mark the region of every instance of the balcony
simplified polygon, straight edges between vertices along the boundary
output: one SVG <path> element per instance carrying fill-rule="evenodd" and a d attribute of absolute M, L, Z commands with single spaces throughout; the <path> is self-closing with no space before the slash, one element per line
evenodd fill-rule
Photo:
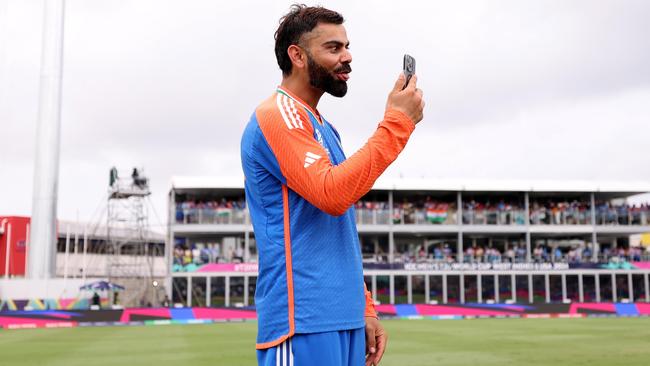
<path fill-rule="evenodd" d="M 531 211 L 530 218 L 531 225 L 591 225 L 591 209 L 548 210 L 544 208 L 540 209 L 535 209 Z"/>
<path fill-rule="evenodd" d="M 596 221 L 597 225 L 626 226 L 650 226 L 650 208 L 646 207 L 642 208 L 630 207 L 623 207 L 613 208 L 599 207 L 596 211 Z"/>
<path fill-rule="evenodd" d="M 462 223 L 469 232 L 492 232 L 496 231 L 519 232 L 526 229 L 526 219 L 531 226 L 531 232 L 539 233 L 554 232 L 560 229 L 573 233 L 585 233 L 593 231 L 592 212 L 591 206 L 584 201 L 559 201 L 533 202 L 530 208 L 530 215 L 519 204 L 491 205 L 472 202 L 465 202 L 462 214 Z M 408 201 L 396 204 L 391 208 L 387 201 L 359 201 L 355 206 L 355 220 L 361 231 L 386 231 L 391 224 L 396 231 L 424 230 L 434 232 L 445 232 L 458 229 L 458 212 L 454 203 L 445 201 L 432 201 L 412 203 Z M 213 230 L 215 225 L 222 227 L 241 228 L 250 224 L 250 220 L 244 200 L 237 201 L 197 203 L 193 201 L 178 203 L 175 212 L 176 229 L 189 230 Z M 650 227 L 650 206 L 613 205 L 607 202 L 597 202 L 594 215 L 597 232 L 625 233 L 631 228 Z"/>
<path fill-rule="evenodd" d="M 525 210 L 517 209 L 506 210 L 492 209 L 488 209 L 478 210 L 471 209 L 463 211 L 463 225 L 516 225 L 518 226 L 525 225 L 525 221 L 526 215 Z"/>
<path fill-rule="evenodd" d="M 176 224 L 191 224 L 214 225 L 241 225 L 247 222 L 247 209 L 231 208 L 190 208 L 186 209 L 176 210 Z"/>

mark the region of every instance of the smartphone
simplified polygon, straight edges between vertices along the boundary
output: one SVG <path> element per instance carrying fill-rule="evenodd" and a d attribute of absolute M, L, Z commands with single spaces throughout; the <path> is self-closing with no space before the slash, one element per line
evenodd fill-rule
<path fill-rule="evenodd" d="M 407 86 L 411 78 L 415 73 L 416 62 L 414 58 L 411 56 L 407 54 L 404 55 L 403 64 L 403 70 L 404 74 L 406 77 L 406 81 L 402 90 L 404 90 Z"/>

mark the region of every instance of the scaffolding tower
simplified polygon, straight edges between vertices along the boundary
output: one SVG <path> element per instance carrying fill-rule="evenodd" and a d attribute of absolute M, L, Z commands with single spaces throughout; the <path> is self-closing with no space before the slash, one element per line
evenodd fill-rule
<path fill-rule="evenodd" d="M 149 221 L 149 216 L 147 200 L 151 194 L 147 178 L 142 175 L 142 169 L 133 168 L 130 176 L 124 178 L 119 175 L 117 169 L 113 167 L 110 172 L 110 176 L 106 219 L 107 235 L 106 250 L 109 257 L 107 261 L 107 272 L 109 281 L 121 284 L 127 289 L 120 296 L 119 304 L 134 306 L 157 302 L 157 294 L 149 292 L 157 290 L 152 287 L 154 274 L 153 269 L 153 260 L 155 255 L 148 245 Z M 113 303 L 118 303 L 117 299 L 113 298 Z"/>

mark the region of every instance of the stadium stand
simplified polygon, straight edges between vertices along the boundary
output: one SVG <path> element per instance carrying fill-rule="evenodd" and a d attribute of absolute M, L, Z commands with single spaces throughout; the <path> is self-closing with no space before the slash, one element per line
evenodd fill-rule
<path fill-rule="evenodd" d="M 378 184 L 354 205 L 367 284 L 378 301 L 383 304 L 496 302 L 547 303 L 587 301 L 645 300 L 650 294 L 647 287 L 650 258 L 649 247 L 633 241 L 632 236 L 650 232 L 650 205 L 627 202 L 629 197 L 650 191 L 650 187 L 620 184 L 590 185 L 578 182 L 474 182 L 470 184 L 420 180 L 397 180 Z M 172 272 L 170 296 L 174 303 L 189 305 L 251 305 L 253 300 L 257 257 L 255 237 L 247 214 L 242 183 L 238 180 L 211 178 L 178 177 L 174 179 L 170 195 L 170 216 L 174 218 L 169 234 L 174 245 L 168 256 Z"/>

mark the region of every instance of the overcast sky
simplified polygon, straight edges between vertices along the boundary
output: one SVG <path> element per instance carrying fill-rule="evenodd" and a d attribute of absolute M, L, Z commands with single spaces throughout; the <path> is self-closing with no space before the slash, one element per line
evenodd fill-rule
<path fill-rule="evenodd" d="M 424 116 L 403 153 L 387 172 L 387 176 L 457 179 L 566 179 L 650 182 L 650 1 L 549 1 L 413 1 L 408 3 L 396 1 L 322 1 L 323 5 L 344 14 L 353 57 L 348 96 L 342 99 L 324 96 L 318 110 L 339 129 L 348 156 L 362 146 L 382 117 L 386 96 L 400 70 L 403 52 L 416 56 L 419 82 L 427 103 Z M 273 52 L 273 33 L 291 1 L 115 1 L 67 0 L 66 12 L 58 218 L 87 220 L 106 195 L 109 168 L 114 165 L 126 173 L 134 166 L 143 167 L 151 181 L 155 208 L 163 220 L 172 175 L 240 175 L 239 142 L 242 130 L 257 104 L 273 92 L 281 77 Z M 0 215 L 31 215 L 43 6 L 43 0 L 0 0 Z"/>

